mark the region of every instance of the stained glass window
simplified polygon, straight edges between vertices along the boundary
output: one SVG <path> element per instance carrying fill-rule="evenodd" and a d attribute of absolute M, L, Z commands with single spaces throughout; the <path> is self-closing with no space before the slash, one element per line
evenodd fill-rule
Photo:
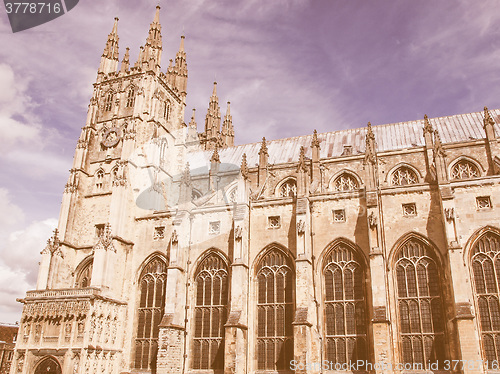
<path fill-rule="evenodd" d="M 200 265 L 195 279 L 196 285 L 196 299 L 194 329 L 194 339 L 192 369 L 224 369 L 224 325 L 226 321 L 227 311 L 228 289 L 228 271 L 225 263 L 217 254 L 210 254 Z"/>
<path fill-rule="evenodd" d="M 472 162 L 465 160 L 459 160 L 453 167 L 451 173 L 451 178 L 457 180 L 474 178 L 480 176 L 479 170 Z"/>
<path fill-rule="evenodd" d="M 407 167 L 401 167 L 399 168 L 393 172 L 391 180 L 393 185 L 401 186 L 406 185 L 416 184 L 418 181 L 417 175 L 414 171 Z"/>
<path fill-rule="evenodd" d="M 135 342 L 135 369 L 156 370 L 156 364 L 158 345 L 159 324 L 164 314 L 165 300 L 165 293 L 167 273 L 167 266 L 165 262 L 156 256 L 147 264 L 142 272 L 139 280 L 140 290 L 140 296 L 138 313 L 137 336 Z"/>
<path fill-rule="evenodd" d="M 293 310 L 294 278 L 292 269 L 289 259 L 281 251 L 272 250 L 262 260 L 258 269 L 257 277 L 258 281 L 258 291 L 257 310 L 258 314 L 257 345 L 257 362 L 258 370 L 286 370 L 290 368 L 290 362 L 293 358 Z"/>
<path fill-rule="evenodd" d="M 361 260 L 352 249 L 344 244 L 339 244 L 332 249 L 326 259 L 323 271 L 325 286 L 325 301 L 324 305 L 325 325 L 325 344 L 326 360 L 333 363 L 340 364 L 368 359 L 367 348 L 366 305 L 364 283 L 365 271 Z"/>
<path fill-rule="evenodd" d="M 401 361 L 406 364 L 421 364 L 424 368 L 429 369 L 429 363 L 439 362 L 440 366 L 446 358 L 445 347 L 445 328 L 440 285 L 441 283 L 438 268 L 430 249 L 422 241 L 412 238 L 404 243 L 398 250 L 395 266 L 397 287 L 397 299 L 399 323 Z"/>
<path fill-rule="evenodd" d="M 82 288 L 89 287 L 90 285 L 93 267 L 93 260 L 90 260 L 83 266 L 77 276 L 75 284 L 75 288 Z"/>
<path fill-rule="evenodd" d="M 343 173 L 335 179 L 334 184 L 335 191 L 349 191 L 358 189 L 359 187 L 357 180 L 351 175 L 347 173 Z"/>
<path fill-rule="evenodd" d="M 478 239 L 473 248 L 471 261 L 472 263 L 474 290 L 475 298 L 479 321 L 483 354 L 483 359 L 488 362 L 488 369 L 498 369 L 492 366 L 500 359 L 500 296 L 499 292 L 500 282 L 500 236 L 490 232 L 484 234 Z"/>
<path fill-rule="evenodd" d="M 282 184 L 279 189 L 279 196 L 282 197 L 292 197 L 296 196 L 297 192 L 296 180 L 292 179 L 288 179 L 283 183 Z"/>

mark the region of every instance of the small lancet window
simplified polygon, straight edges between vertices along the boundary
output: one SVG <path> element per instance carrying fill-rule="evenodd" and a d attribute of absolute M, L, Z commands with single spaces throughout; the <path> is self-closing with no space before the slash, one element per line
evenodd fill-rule
<path fill-rule="evenodd" d="M 335 191 L 350 191 L 358 189 L 359 187 L 357 180 L 351 175 L 347 173 L 342 173 L 340 176 L 335 179 L 334 184 Z"/>
<path fill-rule="evenodd" d="M 397 170 L 393 172 L 391 180 L 393 185 L 399 186 L 415 184 L 419 181 L 418 180 L 416 173 L 414 171 L 407 167 L 401 167 L 397 169 Z"/>
<path fill-rule="evenodd" d="M 128 90 L 127 95 L 126 107 L 129 108 L 130 108 L 134 106 L 135 99 L 135 95 L 134 88 L 132 87 Z"/>
<path fill-rule="evenodd" d="M 113 102 L 114 96 L 113 92 L 109 92 L 108 94 L 107 92 L 105 103 L 105 111 L 111 111 Z"/>
<path fill-rule="evenodd" d="M 163 117 L 165 120 L 169 120 L 170 114 L 170 102 L 168 101 L 166 101 L 163 106 Z"/>
<path fill-rule="evenodd" d="M 457 180 L 474 178 L 480 176 L 480 173 L 478 169 L 472 162 L 465 160 L 460 160 L 454 165 L 452 169 L 451 174 L 452 179 Z"/>
<path fill-rule="evenodd" d="M 279 196 L 282 197 L 292 197 L 296 196 L 297 192 L 297 188 L 296 181 L 293 179 L 289 179 L 283 183 L 280 187 L 279 192 Z"/>
<path fill-rule="evenodd" d="M 104 181 L 104 171 L 102 170 L 98 170 L 95 177 L 96 179 L 96 189 L 100 190 L 103 189 Z"/>

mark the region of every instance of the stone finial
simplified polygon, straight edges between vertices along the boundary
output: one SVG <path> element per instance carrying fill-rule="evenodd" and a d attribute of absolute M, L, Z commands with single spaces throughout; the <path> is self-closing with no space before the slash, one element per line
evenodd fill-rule
<path fill-rule="evenodd" d="M 427 115 L 425 113 L 424 118 L 424 134 L 427 133 L 428 133 L 432 134 L 434 130 L 433 129 L 432 125 L 431 125 Z"/>
<path fill-rule="evenodd" d="M 259 155 L 266 154 L 264 155 L 268 155 L 268 150 L 265 137 L 262 138 L 261 148 L 259 152 Z"/>
<path fill-rule="evenodd" d="M 301 145 L 299 157 L 298 171 L 307 171 L 306 159 L 305 154 L 305 148 L 302 146 Z"/>
<path fill-rule="evenodd" d="M 376 160 L 376 149 L 375 136 L 373 132 L 371 123 L 369 122 L 368 121 L 367 128 L 366 140 L 365 159 L 365 163 L 370 163 L 374 164 Z"/>
<path fill-rule="evenodd" d="M 129 70 L 130 66 L 130 60 L 129 62 L 130 57 L 129 52 L 130 48 L 128 47 L 126 47 L 126 51 L 123 59 L 121 65 L 121 72 L 125 72 Z"/>
<path fill-rule="evenodd" d="M 210 161 L 213 163 L 220 163 L 220 159 L 218 151 L 218 147 L 215 147 Z"/>
<path fill-rule="evenodd" d="M 186 163 L 186 166 L 182 174 L 181 179 L 181 183 L 185 185 L 190 185 L 191 181 L 190 168 L 189 163 L 190 162 Z"/>
<path fill-rule="evenodd" d="M 487 107 L 485 105 L 484 110 L 484 121 L 483 119 L 484 126 L 485 128 L 489 125 L 493 126 L 495 122 L 494 121 Z"/>
<path fill-rule="evenodd" d="M 443 148 L 440 136 L 438 130 L 436 130 L 438 129 L 434 130 L 434 157 L 441 156 L 445 156 L 446 154 Z"/>
<path fill-rule="evenodd" d="M 311 143 L 311 147 L 314 148 L 319 148 L 320 146 L 320 144 L 317 135 L 317 130 L 315 129 L 314 128 L 312 141 Z"/>
<path fill-rule="evenodd" d="M 242 161 L 240 169 L 241 170 L 241 174 L 244 179 L 248 179 L 249 175 L 249 169 L 247 163 L 247 157 L 245 152 L 242 157 Z"/>
<path fill-rule="evenodd" d="M 61 256 L 62 256 L 62 252 L 60 250 L 61 245 L 60 242 L 58 235 L 59 233 L 57 228 L 55 229 L 54 229 L 52 237 L 51 237 L 47 240 L 47 244 L 43 251 L 42 249 L 41 255 L 42 254 L 50 254 L 51 256 L 55 254 L 55 253 L 60 255 Z"/>

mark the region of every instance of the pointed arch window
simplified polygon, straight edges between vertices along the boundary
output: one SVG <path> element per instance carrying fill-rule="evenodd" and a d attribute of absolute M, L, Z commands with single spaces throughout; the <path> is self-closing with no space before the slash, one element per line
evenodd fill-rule
<path fill-rule="evenodd" d="M 167 275 L 167 265 L 162 259 L 155 257 L 146 265 L 141 274 L 139 281 L 140 291 L 138 314 L 137 333 L 135 341 L 135 368 L 156 371 L 156 364 L 158 345 L 159 324 L 164 314 L 166 281 Z"/>
<path fill-rule="evenodd" d="M 359 188 L 359 185 L 355 177 L 353 176 L 348 173 L 343 173 L 335 179 L 334 183 L 334 187 L 335 191 L 350 191 L 355 190 Z"/>
<path fill-rule="evenodd" d="M 195 278 L 196 286 L 196 299 L 194 329 L 193 357 L 192 366 L 193 369 L 218 370 L 224 370 L 224 325 L 226 321 L 227 314 L 228 284 L 228 270 L 226 264 L 218 254 L 213 253 L 206 257 L 200 265 Z"/>
<path fill-rule="evenodd" d="M 392 185 L 400 186 L 409 185 L 410 185 L 418 183 L 418 178 L 416 174 L 411 168 L 402 166 L 404 167 L 400 167 L 392 173 L 391 179 Z"/>
<path fill-rule="evenodd" d="M 92 274 L 93 266 L 93 260 L 89 260 L 81 269 L 78 274 L 76 278 L 75 284 L 75 288 L 85 288 L 90 286 Z"/>
<path fill-rule="evenodd" d="M 290 361 L 294 358 L 293 330 L 292 321 L 293 323 L 294 302 L 293 298 L 294 292 L 294 276 L 289 258 L 278 250 L 272 250 L 262 259 L 257 271 L 258 286 L 257 319 L 257 356 L 258 370 L 290 370 Z"/>
<path fill-rule="evenodd" d="M 473 246 L 471 259 L 475 301 L 478 314 L 481 336 L 481 342 L 483 354 L 483 359 L 487 361 L 488 365 L 488 369 L 493 370 L 498 368 L 493 365 L 500 359 L 500 267 L 500 236 L 491 232 L 487 232 L 480 237 Z"/>
<path fill-rule="evenodd" d="M 476 165 L 471 162 L 467 160 L 460 160 L 454 165 L 451 171 L 451 178 L 457 180 L 474 178 L 480 176 L 480 172 Z"/>
<path fill-rule="evenodd" d="M 127 92 L 127 96 L 126 105 L 127 108 L 131 108 L 134 106 L 135 100 L 135 91 L 134 87 L 130 87 Z"/>
<path fill-rule="evenodd" d="M 442 295 L 440 287 L 441 283 L 437 265 L 430 248 L 421 241 L 415 238 L 410 238 L 400 247 L 397 253 L 395 266 L 397 289 L 397 301 L 399 326 L 401 361 L 406 364 L 419 364 L 429 370 L 429 363 L 439 362 L 441 366 L 446 359 L 445 344 L 445 332 Z"/>
<path fill-rule="evenodd" d="M 113 103 L 114 97 L 114 93 L 111 91 L 106 94 L 105 103 L 104 103 L 105 105 L 104 110 L 107 111 L 111 111 Z"/>
<path fill-rule="evenodd" d="M 163 109 L 163 118 L 168 121 L 170 117 L 170 103 L 168 100 L 164 102 Z"/>
<path fill-rule="evenodd" d="M 104 185 L 104 171 L 101 169 L 100 169 L 96 172 L 95 177 L 95 185 L 97 190 L 102 190 Z"/>
<path fill-rule="evenodd" d="M 281 184 L 278 193 L 280 197 L 292 197 L 296 196 L 297 192 L 297 187 L 295 179 L 290 178 Z"/>
<path fill-rule="evenodd" d="M 365 268 L 361 259 L 352 249 L 343 243 L 341 243 L 334 247 L 326 258 L 323 273 L 325 285 L 325 300 L 324 304 L 325 326 L 325 343 L 326 361 L 340 364 L 368 359 L 367 348 L 367 342 L 366 303 L 364 286 Z"/>

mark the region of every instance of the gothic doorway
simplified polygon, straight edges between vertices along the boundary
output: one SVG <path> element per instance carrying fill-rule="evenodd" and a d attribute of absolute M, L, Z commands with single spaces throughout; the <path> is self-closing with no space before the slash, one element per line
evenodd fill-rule
<path fill-rule="evenodd" d="M 40 362 L 36 368 L 35 373 L 36 374 L 62 374 L 62 371 L 59 363 L 55 359 L 51 357 L 47 357 Z"/>

